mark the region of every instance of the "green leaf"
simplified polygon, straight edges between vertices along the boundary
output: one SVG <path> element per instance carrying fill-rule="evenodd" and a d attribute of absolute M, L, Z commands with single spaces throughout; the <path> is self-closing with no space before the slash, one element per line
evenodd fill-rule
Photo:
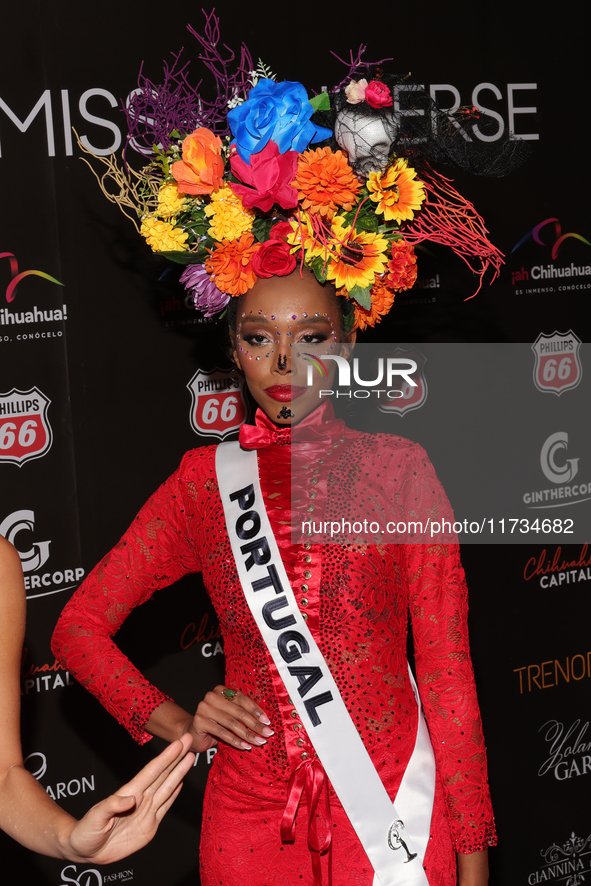
<path fill-rule="evenodd" d="M 324 258 L 320 256 L 316 256 L 311 263 L 311 267 L 319 283 L 325 283 L 327 279 L 328 263 L 329 262 L 325 262 Z"/>
<path fill-rule="evenodd" d="M 192 253 L 181 251 L 164 251 L 162 252 L 158 252 L 157 254 L 173 262 L 183 265 L 187 265 L 197 263 L 201 263 L 202 259 L 200 258 L 198 253 Z"/>
<path fill-rule="evenodd" d="M 311 104 L 315 111 L 322 110 L 330 110 L 331 107 L 329 94 L 326 92 L 322 92 L 308 100 Z"/>
<path fill-rule="evenodd" d="M 352 311 L 348 314 L 344 315 L 343 320 L 344 329 L 346 333 L 351 332 L 355 323 L 355 313 L 356 312 Z"/>
<path fill-rule="evenodd" d="M 256 240 L 261 243 L 265 242 L 269 239 L 271 227 L 273 226 L 273 218 L 268 218 L 256 217 L 252 226 L 252 232 Z"/>
<path fill-rule="evenodd" d="M 349 290 L 349 296 L 356 301 L 359 305 L 367 310 L 371 308 L 371 288 L 363 288 L 359 286 L 356 286 Z"/>

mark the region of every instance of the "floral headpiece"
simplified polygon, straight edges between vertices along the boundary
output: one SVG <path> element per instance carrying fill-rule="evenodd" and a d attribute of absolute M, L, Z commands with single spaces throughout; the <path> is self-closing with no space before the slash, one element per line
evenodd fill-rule
<path fill-rule="evenodd" d="M 416 144 L 426 140 L 413 138 L 403 129 L 403 117 L 412 123 L 413 110 L 395 111 L 401 89 L 423 102 L 424 91 L 378 72 L 374 79 L 352 78 L 362 56 L 351 60 L 349 75 L 338 88 L 309 97 L 302 83 L 279 81 L 261 62 L 255 69 L 245 46 L 236 73 L 229 74 L 234 55 L 224 59 L 218 51 L 218 21 L 212 12 L 206 19 L 204 37 L 191 30 L 203 48 L 200 58 L 215 76 L 219 97 L 208 104 L 190 84 L 178 56 L 165 69 L 165 82 L 157 87 L 142 76 L 127 111 L 130 144 L 144 153 L 151 148 L 153 158 L 138 174 L 127 165 L 121 170 L 113 157 L 105 161 L 110 169 L 99 179 L 106 195 L 125 211 L 133 209 L 140 221 L 136 226 L 153 251 L 187 266 L 180 277 L 206 318 L 222 313 L 231 298 L 247 292 L 260 277 L 283 276 L 303 265 L 353 303 L 349 326 L 374 326 L 391 309 L 396 293 L 412 287 L 417 276 L 415 245 L 427 239 L 450 246 L 481 279 L 490 264 L 496 278 L 504 257 L 488 240 L 485 225 L 472 206 L 430 164 L 429 159 L 449 159 L 448 144 L 458 141 L 459 122 L 431 105 L 413 113 L 438 120 L 439 134 L 429 151 L 418 154 Z M 109 179 L 117 184 L 117 195 L 104 183 Z"/>

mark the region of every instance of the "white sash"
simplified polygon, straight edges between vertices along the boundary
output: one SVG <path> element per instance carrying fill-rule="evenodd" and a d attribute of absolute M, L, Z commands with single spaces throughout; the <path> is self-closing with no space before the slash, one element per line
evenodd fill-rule
<path fill-rule="evenodd" d="M 273 660 L 327 774 L 375 871 L 374 886 L 429 886 L 422 864 L 428 842 L 435 784 L 435 766 L 431 744 L 414 682 L 411 678 L 418 706 L 418 724 L 415 748 L 399 789 L 394 807 L 348 712 L 327 664 L 301 614 L 287 576 L 266 510 L 260 486 L 256 451 L 246 451 L 236 442 L 220 444 L 216 451 L 216 473 L 229 536 L 238 573 L 247 602 Z"/>

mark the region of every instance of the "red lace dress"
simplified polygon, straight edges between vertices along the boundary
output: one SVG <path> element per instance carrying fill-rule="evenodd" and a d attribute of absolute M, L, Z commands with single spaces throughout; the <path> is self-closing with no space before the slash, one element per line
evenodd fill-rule
<path fill-rule="evenodd" d="M 297 600 L 338 684 L 345 703 L 393 800 L 413 749 L 416 731 L 416 705 L 407 673 L 407 628 L 410 612 L 418 684 L 436 758 L 437 778 L 430 839 L 424 863 L 430 886 L 449 886 L 456 882 L 455 851 L 470 852 L 496 843 L 487 781 L 486 758 L 468 645 L 466 586 L 456 544 L 293 544 L 290 525 L 290 430 L 277 428 L 259 411 L 256 426 L 241 429 L 242 445 L 258 449 L 259 473 L 267 509 Z M 143 726 L 153 710 L 166 698 L 138 672 L 111 639 L 132 609 L 188 572 L 201 571 L 221 625 L 226 659 L 226 683 L 259 701 L 276 733 L 263 747 L 247 752 L 220 745 L 213 763 L 206 791 L 201 842 L 202 886 L 307 886 L 318 881 L 311 862 L 305 797 L 297 814 L 294 843 L 281 843 L 280 833 L 291 773 L 299 766 L 311 777 L 321 766 L 258 632 L 238 582 L 215 476 L 215 446 L 187 452 L 179 468 L 144 506 L 120 542 L 91 573 L 64 609 L 54 633 L 53 650 L 59 659 L 141 743 L 150 739 Z M 450 515 L 448 504 L 428 458 L 419 446 L 396 436 L 359 434 L 335 420 L 327 403 L 297 426 L 310 429 L 307 453 L 310 463 L 324 466 L 315 478 L 335 491 L 351 481 L 371 499 L 411 502 L 413 514 Z M 331 840 L 331 850 L 316 858 L 324 884 L 329 882 L 329 858 L 334 886 L 372 886 L 372 868 L 329 783 L 330 817 L 317 818 L 321 840 Z"/>

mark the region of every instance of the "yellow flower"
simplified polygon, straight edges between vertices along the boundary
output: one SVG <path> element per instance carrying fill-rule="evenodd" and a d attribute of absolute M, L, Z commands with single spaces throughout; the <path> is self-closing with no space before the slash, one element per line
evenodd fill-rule
<path fill-rule="evenodd" d="M 208 232 L 213 239 L 217 241 L 225 240 L 230 241 L 240 238 L 242 234 L 250 232 L 255 217 L 254 212 L 245 209 L 240 196 L 236 195 L 229 186 L 224 186 L 212 193 L 210 204 L 205 207 L 205 214 L 212 220 Z"/>
<path fill-rule="evenodd" d="M 179 193 L 176 182 L 169 182 L 163 184 L 160 188 L 158 194 L 158 202 L 156 212 L 157 215 L 163 218 L 169 218 L 178 214 L 183 207 L 185 197 Z"/>
<path fill-rule="evenodd" d="M 186 251 L 186 241 L 189 235 L 180 228 L 175 227 L 168 222 L 159 219 L 153 216 L 146 216 L 142 222 L 140 232 L 154 252 Z"/>
<path fill-rule="evenodd" d="M 385 173 L 371 171 L 367 184 L 371 200 L 378 204 L 375 209 L 376 213 L 383 214 L 386 221 L 406 221 L 414 219 L 414 213 L 420 209 L 426 197 L 423 183 L 416 179 L 416 171 L 408 166 L 406 158 L 398 158 L 393 165 L 388 168 Z"/>
<path fill-rule="evenodd" d="M 351 226 L 346 225 L 342 217 L 336 215 L 333 220 L 329 250 L 330 261 L 327 270 L 327 278 L 334 281 L 337 288 L 345 287 L 349 290 L 356 286 L 367 288 L 372 286 L 377 274 L 382 274 L 387 261 L 386 251 L 389 245 L 388 241 L 378 233 L 357 231 Z"/>

